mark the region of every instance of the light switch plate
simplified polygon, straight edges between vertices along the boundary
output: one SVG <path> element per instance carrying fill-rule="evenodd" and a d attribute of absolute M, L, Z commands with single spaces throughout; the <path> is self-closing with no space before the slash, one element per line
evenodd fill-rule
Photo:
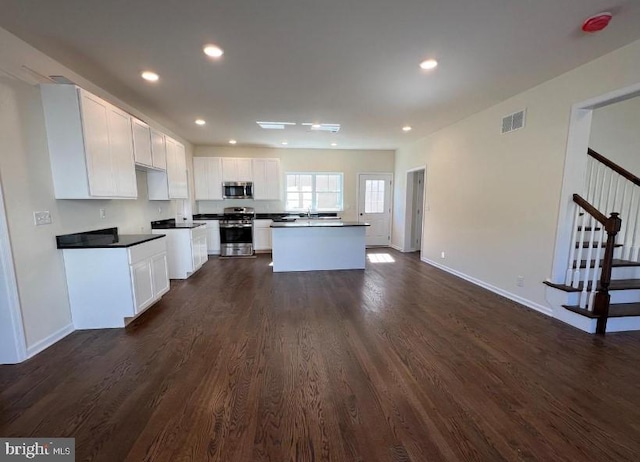
<path fill-rule="evenodd" d="M 35 211 L 33 212 L 34 218 L 34 222 L 36 226 L 51 224 L 52 222 L 51 216 L 49 211 Z"/>

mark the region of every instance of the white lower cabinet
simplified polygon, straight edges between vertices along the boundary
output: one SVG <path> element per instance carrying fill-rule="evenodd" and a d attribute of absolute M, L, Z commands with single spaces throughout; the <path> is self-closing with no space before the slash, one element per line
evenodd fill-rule
<path fill-rule="evenodd" d="M 151 267 L 154 287 L 156 292 L 158 291 L 165 292 L 169 290 L 170 286 L 168 272 L 167 254 L 164 252 L 155 256 L 151 260 Z"/>
<path fill-rule="evenodd" d="M 134 291 L 135 309 L 135 314 L 140 312 L 154 299 L 153 277 L 151 263 L 149 260 L 144 260 L 134 265 L 131 265 L 131 273 Z"/>
<path fill-rule="evenodd" d="M 159 300 L 169 289 L 166 252 L 166 238 L 163 237 L 125 248 L 108 248 L 64 249 L 63 254 L 73 324 L 76 329 L 115 328 L 123 327 L 132 319 Z"/>
<path fill-rule="evenodd" d="M 169 279 L 186 279 L 199 269 L 208 260 L 207 245 L 207 227 L 203 224 L 193 228 L 184 228 L 152 229 L 152 234 L 165 234 L 167 237 L 167 258 Z"/>
<path fill-rule="evenodd" d="M 254 222 L 254 251 L 271 251 L 272 247 L 271 228 L 272 220 L 268 219 L 255 219 Z"/>
<path fill-rule="evenodd" d="M 219 220 L 201 220 L 206 223 L 207 235 L 207 253 L 210 255 L 220 255 L 221 251 L 220 242 L 220 231 Z"/>

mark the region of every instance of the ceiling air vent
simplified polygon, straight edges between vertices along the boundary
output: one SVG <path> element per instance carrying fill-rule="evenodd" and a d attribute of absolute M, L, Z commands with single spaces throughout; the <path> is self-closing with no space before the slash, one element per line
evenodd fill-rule
<path fill-rule="evenodd" d="M 301 126 L 309 126 L 311 131 L 327 131 L 332 133 L 336 133 L 340 130 L 341 126 L 340 124 L 326 123 L 302 123 Z"/>
<path fill-rule="evenodd" d="M 526 110 L 522 110 L 506 116 L 502 120 L 502 128 L 501 133 L 503 134 L 507 133 L 523 128 L 525 124 L 525 120 Z"/>
<path fill-rule="evenodd" d="M 255 122 L 262 128 L 264 129 L 277 130 L 281 130 L 285 129 L 285 126 L 292 126 L 296 125 L 296 123 L 288 122 L 278 122 L 260 121 Z"/>

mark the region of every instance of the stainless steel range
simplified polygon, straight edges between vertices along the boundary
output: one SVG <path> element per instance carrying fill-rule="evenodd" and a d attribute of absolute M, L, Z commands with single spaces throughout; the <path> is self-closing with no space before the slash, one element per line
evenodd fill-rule
<path fill-rule="evenodd" d="M 220 230 L 221 256 L 252 256 L 254 252 L 253 245 L 253 222 L 255 215 L 255 210 L 251 207 L 228 207 L 224 209 L 224 218 L 219 221 Z"/>

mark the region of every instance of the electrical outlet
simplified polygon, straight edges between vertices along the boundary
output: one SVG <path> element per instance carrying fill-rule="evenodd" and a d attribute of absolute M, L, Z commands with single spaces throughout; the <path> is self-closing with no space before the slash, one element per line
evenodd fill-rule
<path fill-rule="evenodd" d="M 34 218 L 34 224 L 37 226 L 49 224 L 53 223 L 52 222 L 51 216 L 49 211 L 35 211 L 33 212 Z"/>
<path fill-rule="evenodd" d="M 162 207 L 158 207 L 158 213 L 159 215 L 162 214 Z"/>
<path fill-rule="evenodd" d="M 445 253 L 443 250 L 441 253 L 441 259 L 445 259 Z"/>
<path fill-rule="evenodd" d="M 516 286 L 521 287 L 525 286 L 524 285 L 524 277 L 522 276 L 517 276 L 516 281 Z"/>
<path fill-rule="evenodd" d="M 104 208 L 100 208 L 102 209 L 99 209 L 100 214 L 100 218 L 103 219 L 107 218 L 106 217 L 106 210 Z"/>

